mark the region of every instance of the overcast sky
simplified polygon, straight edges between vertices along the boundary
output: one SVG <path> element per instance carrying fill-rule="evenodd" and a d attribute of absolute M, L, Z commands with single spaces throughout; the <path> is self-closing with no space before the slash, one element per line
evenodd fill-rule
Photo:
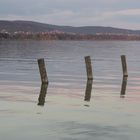
<path fill-rule="evenodd" d="M 45 23 L 61 25 L 83 26 L 110 26 L 124 28 L 136 29 L 140 29 L 140 0 L 0 0 L 0 20 L 31 20 Z"/>

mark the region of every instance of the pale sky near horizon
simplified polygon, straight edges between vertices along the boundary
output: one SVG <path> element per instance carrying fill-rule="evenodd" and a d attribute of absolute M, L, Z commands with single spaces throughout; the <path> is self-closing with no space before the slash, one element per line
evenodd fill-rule
<path fill-rule="evenodd" d="M 30 20 L 51 24 L 60 25 L 81 26 L 109 26 L 123 28 L 136 29 L 140 29 L 140 0 L 0 0 L 0 20 Z"/>

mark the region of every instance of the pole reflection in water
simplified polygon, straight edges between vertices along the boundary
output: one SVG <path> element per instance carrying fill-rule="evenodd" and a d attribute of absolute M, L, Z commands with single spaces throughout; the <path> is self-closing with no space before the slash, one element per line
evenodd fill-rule
<path fill-rule="evenodd" d="M 38 104 L 40 106 L 44 106 L 45 102 L 45 98 L 47 93 L 48 84 L 46 83 L 42 83 L 40 91 L 40 94 L 38 100 L 39 101 Z"/>
<path fill-rule="evenodd" d="M 90 101 L 92 88 L 93 80 L 87 80 L 87 83 L 85 93 L 85 99 L 83 100 L 87 101 Z"/>
<path fill-rule="evenodd" d="M 126 92 L 127 80 L 128 77 L 124 76 L 123 77 L 122 82 L 121 93 L 120 97 L 123 98 L 125 97 Z"/>

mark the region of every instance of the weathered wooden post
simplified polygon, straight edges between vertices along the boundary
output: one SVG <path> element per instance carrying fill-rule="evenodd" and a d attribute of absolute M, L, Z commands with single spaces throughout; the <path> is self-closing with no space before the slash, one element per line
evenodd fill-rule
<path fill-rule="evenodd" d="M 48 84 L 44 83 L 42 83 L 40 91 L 40 94 L 38 100 L 38 105 L 43 106 L 44 106 L 45 100 L 45 99 L 47 92 Z"/>
<path fill-rule="evenodd" d="M 87 82 L 85 94 L 85 99 L 83 100 L 87 101 L 90 101 L 92 89 L 93 80 L 87 80 Z"/>
<path fill-rule="evenodd" d="M 85 59 L 86 68 L 87 76 L 88 81 L 89 80 L 93 80 L 92 67 L 91 63 L 91 59 L 90 56 L 86 56 Z"/>
<path fill-rule="evenodd" d="M 126 59 L 125 55 L 121 55 L 122 66 L 123 74 L 124 77 L 128 77 L 127 66 Z"/>
<path fill-rule="evenodd" d="M 86 68 L 87 76 L 87 83 L 85 92 L 85 96 L 84 100 L 86 101 L 90 101 L 92 88 L 93 80 L 93 74 L 92 69 L 91 60 L 90 56 L 86 56 L 85 59 Z"/>
<path fill-rule="evenodd" d="M 127 66 L 126 59 L 125 55 L 121 55 L 122 68 L 123 72 L 123 76 L 122 83 L 121 91 L 120 95 L 121 93 L 121 97 L 125 97 L 124 96 L 126 92 L 127 81 L 128 75 Z"/>
<path fill-rule="evenodd" d="M 122 84 L 121 93 L 121 97 L 124 97 L 126 91 L 127 81 L 127 77 L 125 77 L 123 76 Z"/>
<path fill-rule="evenodd" d="M 42 58 L 40 59 L 38 59 L 38 63 L 40 74 L 41 79 L 42 83 L 44 83 L 48 84 L 48 79 L 46 70 L 45 65 L 44 59 Z"/>

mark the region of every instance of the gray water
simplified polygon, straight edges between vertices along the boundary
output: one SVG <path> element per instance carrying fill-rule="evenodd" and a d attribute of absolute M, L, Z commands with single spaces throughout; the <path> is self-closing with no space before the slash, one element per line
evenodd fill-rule
<path fill-rule="evenodd" d="M 36 140 L 39 139 L 44 140 L 48 139 L 57 140 L 78 140 L 76 139 L 85 140 L 85 139 L 106 140 L 113 139 L 120 140 L 139 139 L 140 135 L 140 124 L 139 120 L 140 116 L 140 111 L 139 107 L 140 103 L 140 94 L 139 90 L 140 80 L 140 42 L 136 41 L 80 41 L 1 41 L 0 44 L 0 125 L 0 137 L 4 140 L 32 139 Z M 49 85 L 47 90 L 46 101 L 44 107 L 37 106 L 41 83 L 40 78 L 37 61 L 40 58 L 45 58 L 47 72 L 49 80 Z M 86 73 L 84 57 L 90 55 L 92 60 L 93 74 L 94 79 L 93 82 L 92 97 L 90 102 L 85 102 L 84 97 L 86 85 Z M 125 98 L 120 98 L 121 85 L 122 81 L 122 71 L 120 55 L 126 55 L 129 75 Z"/>

